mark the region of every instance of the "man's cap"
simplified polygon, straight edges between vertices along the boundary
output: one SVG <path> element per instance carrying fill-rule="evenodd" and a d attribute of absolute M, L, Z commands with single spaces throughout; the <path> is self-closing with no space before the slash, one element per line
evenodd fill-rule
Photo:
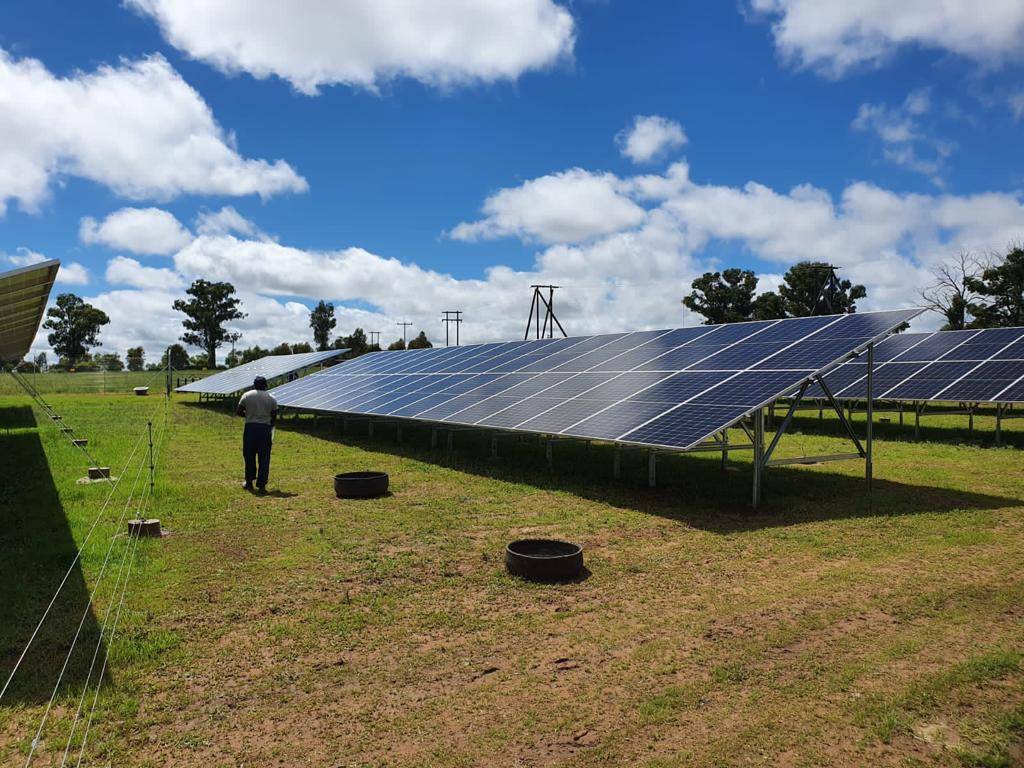
<path fill-rule="evenodd" d="M 266 378 L 261 375 L 255 377 L 254 382 L 254 386 L 258 387 L 262 385 L 266 386 L 267 382 Z"/>

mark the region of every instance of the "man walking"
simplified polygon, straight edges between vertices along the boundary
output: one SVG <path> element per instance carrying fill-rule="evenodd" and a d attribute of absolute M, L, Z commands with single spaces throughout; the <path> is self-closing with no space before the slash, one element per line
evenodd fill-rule
<path fill-rule="evenodd" d="M 272 443 L 273 429 L 277 414 L 277 401 L 267 390 L 267 380 L 262 376 L 257 376 L 253 382 L 254 389 L 248 391 L 241 397 L 236 410 L 237 415 L 245 418 L 243 437 L 243 454 L 245 462 L 245 490 L 254 491 L 253 482 L 255 480 L 255 489 L 265 494 L 268 479 Z"/>

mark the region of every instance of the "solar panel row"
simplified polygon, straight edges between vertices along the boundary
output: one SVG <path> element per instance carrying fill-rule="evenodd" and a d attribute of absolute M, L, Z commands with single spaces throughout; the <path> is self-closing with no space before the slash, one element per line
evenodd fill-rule
<path fill-rule="evenodd" d="M 273 390 L 280 405 L 319 412 L 389 416 L 460 425 L 498 428 L 682 449 L 695 445 L 873 340 L 883 337 L 921 310 L 899 311 L 791 319 L 562 339 L 552 339 L 370 354 Z"/>
<path fill-rule="evenodd" d="M 346 349 L 332 350 L 284 355 L 271 355 L 212 375 L 203 379 L 178 387 L 175 391 L 205 394 L 230 395 L 251 387 L 256 376 L 262 376 L 270 382 L 275 379 L 281 378 L 326 361 L 345 353 Z"/>
<path fill-rule="evenodd" d="M 875 353 L 876 366 L 873 389 L 875 399 L 922 401 L 985 402 L 1011 403 L 1024 402 L 1024 328 L 998 328 L 964 331 L 941 331 L 923 334 L 899 334 L 879 343 Z M 846 399 L 862 399 L 866 397 L 866 364 L 862 358 L 841 366 L 824 378 L 836 397 Z M 808 390 L 808 397 L 825 396 L 817 386 Z"/>

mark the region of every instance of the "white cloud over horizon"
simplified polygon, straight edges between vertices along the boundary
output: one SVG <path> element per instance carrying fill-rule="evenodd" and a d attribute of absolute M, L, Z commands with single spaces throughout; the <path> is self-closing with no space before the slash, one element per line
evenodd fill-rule
<path fill-rule="evenodd" d="M 167 200 L 182 194 L 257 195 L 263 198 L 285 192 L 304 192 L 309 186 L 286 162 L 244 158 L 238 151 L 234 136 L 219 126 L 205 101 L 160 55 L 103 66 L 91 73 L 77 72 L 67 77 L 56 77 L 38 59 L 17 58 L 0 48 L 0 204 L 0 217 L 12 200 L 27 212 L 36 212 L 49 197 L 51 188 L 65 176 L 75 176 L 106 186 L 123 198 Z"/>
<path fill-rule="evenodd" d="M 349 333 L 356 325 L 381 332 L 385 343 L 401 335 L 394 323 L 407 318 L 436 341 L 441 335 L 440 310 L 454 308 L 464 310 L 463 340 L 468 343 L 517 338 L 522 333 L 531 283 L 550 282 L 563 286 L 556 296 L 557 314 L 572 335 L 695 324 L 701 319 L 682 309 L 679 301 L 699 274 L 732 265 L 709 255 L 709 246 L 727 244 L 761 261 L 762 291 L 774 288 L 786 267 L 802 259 L 829 259 L 843 268 L 843 276 L 868 287 L 868 298 L 858 303 L 862 311 L 915 306 L 918 290 L 930 280 L 930 267 L 963 248 L 978 251 L 1000 248 L 1024 234 L 1024 201 L 1020 194 L 996 192 L 971 195 L 898 193 L 867 182 L 850 182 L 837 197 L 807 183 L 783 192 L 753 181 L 740 186 L 697 183 L 689 178 L 688 166 L 680 161 L 659 174 L 620 177 L 576 169 L 533 179 L 502 192 L 515 193 L 517 217 L 498 234 L 533 243 L 543 234 L 575 232 L 577 238 L 542 244 L 530 269 L 492 265 L 477 279 L 460 278 L 356 247 L 327 250 L 301 249 L 258 236 L 225 231 L 198 235 L 172 256 L 173 267 L 154 269 L 126 257 L 112 258 L 106 271 L 111 288 L 88 299 L 111 313 L 113 323 L 102 333 L 106 346 L 145 344 L 151 353 L 178 339 L 181 316 L 169 309 L 185 285 L 197 277 L 234 283 L 249 316 L 238 324 L 244 346 L 309 339 L 308 310 L 320 298 L 335 302 L 339 316 L 338 335 Z M 568 173 L 604 185 L 614 193 L 609 204 L 617 208 L 621 196 L 640 212 L 622 219 L 614 231 L 594 232 L 595 210 L 552 199 L 556 191 L 572 197 L 576 187 L 563 183 Z M 530 208 L 544 208 L 558 202 L 561 216 L 553 230 L 535 223 L 549 221 Z M 924 317 L 914 327 L 934 328 L 936 319 Z"/>
<path fill-rule="evenodd" d="M 857 67 L 882 65 L 902 47 L 916 47 L 945 51 L 990 67 L 1022 58 L 1021 38 L 1024 33 L 1024 5 L 1018 0 L 989 0 L 981 5 L 971 0 L 904 0 L 894 3 L 887 0 L 845 0 L 841 2 L 822 2 L 818 0 L 749 0 L 753 18 L 768 18 L 777 49 L 785 60 L 797 66 L 811 68 L 831 78 L 838 78 Z"/>
<path fill-rule="evenodd" d="M 137 208 L 126 207 L 109 214 L 101 221 L 86 216 L 80 221 L 79 238 L 84 244 L 99 244 L 141 255 L 169 255 L 188 244 L 192 238 L 191 233 L 169 212 L 155 207 Z"/>
<path fill-rule="evenodd" d="M 257 78 L 279 77 L 309 96 L 324 86 L 342 84 L 373 89 L 396 78 L 409 78 L 439 88 L 516 79 L 526 72 L 546 68 L 571 56 L 575 38 L 575 22 L 567 9 L 551 0 L 501 0 L 485 3 L 468 0 L 316 0 L 304 4 L 300 13 L 286 3 L 264 0 L 225 0 L 214 4 L 189 0 L 125 0 L 130 7 L 155 20 L 167 42 L 194 58 L 206 62 L 227 73 L 245 72 Z"/>

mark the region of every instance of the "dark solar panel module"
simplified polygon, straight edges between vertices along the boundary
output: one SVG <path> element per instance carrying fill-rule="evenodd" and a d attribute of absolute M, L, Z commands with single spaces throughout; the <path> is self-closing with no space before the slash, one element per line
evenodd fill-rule
<path fill-rule="evenodd" d="M 430 350 L 373 353 L 273 390 L 281 406 L 325 412 L 390 416 L 430 422 L 560 435 L 685 450 L 716 433 L 885 336 L 921 311 L 914 309 L 856 315 L 839 315 L 570 338 L 500 343 Z M 892 387 L 903 379 L 894 377 L 885 384 Z"/>

